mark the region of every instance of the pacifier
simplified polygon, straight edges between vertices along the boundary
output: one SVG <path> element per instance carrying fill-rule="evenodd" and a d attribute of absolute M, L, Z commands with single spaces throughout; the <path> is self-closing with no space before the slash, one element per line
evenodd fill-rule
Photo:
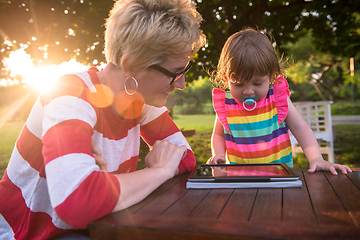
<path fill-rule="evenodd" d="M 255 109 L 256 107 L 256 102 L 254 97 L 246 97 L 243 103 L 244 110 L 245 108 L 247 111 L 251 111 Z M 250 106 L 253 105 L 253 107 L 252 108 L 248 108 L 246 107 Z"/>

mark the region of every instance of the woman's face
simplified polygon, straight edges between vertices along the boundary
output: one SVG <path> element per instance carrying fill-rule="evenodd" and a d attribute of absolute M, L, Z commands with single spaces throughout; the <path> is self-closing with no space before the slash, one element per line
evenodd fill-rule
<path fill-rule="evenodd" d="M 245 99 L 251 97 L 255 99 L 257 101 L 259 101 L 264 98 L 267 94 L 269 90 L 270 82 L 270 77 L 266 75 L 267 76 L 254 76 L 247 82 L 234 83 L 228 80 L 230 91 L 233 97 L 243 103 Z"/>
<path fill-rule="evenodd" d="M 137 91 L 144 97 L 145 103 L 153 106 L 160 107 L 164 106 L 168 97 L 170 92 L 171 92 L 177 88 L 181 90 L 185 88 L 185 76 L 183 76 L 178 79 L 171 85 L 170 84 L 173 78 L 164 73 L 154 69 L 150 69 L 148 73 L 139 79 L 137 79 L 139 84 Z M 166 61 L 158 65 L 172 73 L 181 73 L 185 68 L 189 62 L 191 55 L 191 50 L 177 56 L 168 57 Z"/>

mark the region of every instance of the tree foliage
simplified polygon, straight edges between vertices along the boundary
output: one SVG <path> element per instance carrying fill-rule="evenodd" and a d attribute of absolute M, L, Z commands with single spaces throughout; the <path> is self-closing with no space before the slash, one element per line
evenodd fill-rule
<path fill-rule="evenodd" d="M 212 85 L 207 76 L 191 83 L 189 83 L 187 87 L 183 90 L 176 89 L 173 94 L 177 95 L 177 105 L 180 106 L 182 114 L 195 114 L 206 113 L 203 108 L 205 103 L 211 102 L 212 98 Z"/>
<path fill-rule="evenodd" d="M 103 50 L 104 38 L 103 34 L 104 30 L 104 20 L 107 16 L 109 11 L 113 5 L 113 1 L 109 0 L 95 1 L 81 0 L 0 0 L 0 34 L 2 38 L 2 42 L 0 54 L 1 58 L 5 57 L 12 51 L 24 46 L 27 52 L 32 56 L 36 63 L 49 64 L 57 64 L 75 57 L 79 62 L 86 63 L 92 63 L 95 59 L 99 61 L 104 61 Z"/>
<path fill-rule="evenodd" d="M 245 28 L 250 27 L 262 29 L 272 33 L 276 41 L 278 52 L 287 54 L 287 43 L 293 43 L 310 31 L 314 35 L 313 41 L 314 47 L 320 51 L 339 56 L 353 56 L 357 54 L 359 50 L 360 38 L 359 23 L 357 13 L 360 7 L 360 1 L 356 0 L 343 1 L 315 0 L 317 1 L 299 0 L 291 0 L 287 1 L 279 0 L 261 0 L 245 1 L 229 0 L 225 1 L 211 0 L 197 0 L 198 9 L 202 14 L 204 19 L 203 28 L 209 40 L 207 48 L 199 54 L 199 59 L 203 62 L 205 66 L 215 66 L 222 47 L 227 38 L 234 33 Z"/>
<path fill-rule="evenodd" d="M 349 70 L 350 60 L 348 56 L 338 56 L 331 54 L 322 52 L 314 46 L 313 36 L 309 33 L 304 37 L 300 38 L 296 43 L 287 43 L 288 52 L 292 57 L 292 63 L 287 72 L 287 78 L 291 83 L 291 87 L 295 90 L 295 94 L 292 96 L 293 100 L 299 101 L 316 100 L 332 100 L 332 101 L 341 99 L 350 101 L 355 99 L 358 94 L 355 90 L 355 86 L 359 84 L 358 79 L 358 72 L 352 77 Z M 310 93 L 312 91 L 316 91 L 316 96 Z M 356 73 L 360 68 L 358 66 Z"/>
<path fill-rule="evenodd" d="M 360 11 L 360 0 L 286 0 L 228 0 L 224 1 L 216 0 L 195 0 L 198 11 L 202 14 L 204 20 L 202 28 L 208 39 L 207 46 L 200 51 L 196 59 L 198 63 L 191 71 L 188 80 L 195 79 L 200 75 L 205 75 L 204 69 L 214 69 L 217 64 L 221 49 L 225 41 L 231 34 L 248 27 L 260 28 L 272 33 L 275 38 L 279 53 L 286 53 L 287 43 L 294 42 L 309 31 L 313 34 L 313 43 L 315 48 L 322 52 L 337 56 L 356 56 L 359 50 L 360 38 L 359 17 L 356 13 Z M 100 1 L 88 0 L 0 0 L 0 34 L 2 38 L 0 50 L 0 58 L 6 57 L 9 52 L 23 46 L 27 47 L 26 51 L 38 62 L 45 64 L 52 63 L 58 63 L 74 58 L 83 63 L 93 64 L 95 60 L 104 62 L 103 47 L 104 42 L 103 37 L 105 19 L 113 4 L 113 0 L 104 0 Z"/>

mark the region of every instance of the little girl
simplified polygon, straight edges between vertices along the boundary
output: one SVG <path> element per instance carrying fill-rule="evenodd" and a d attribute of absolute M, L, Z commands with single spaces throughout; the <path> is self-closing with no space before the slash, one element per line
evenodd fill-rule
<path fill-rule="evenodd" d="M 212 138 L 212 155 L 207 164 L 241 163 L 245 164 L 258 163 L 286 163 L 289 167 L 293 167 L 292 150 L 289 134 L 289 128 L 304 151 L 310 165 L 309 173 L 319 170 L 331 171 L 335 176 L 337 173 L 336 169 L 340 170 L 345 174 L 352 171 L 349 167 L 338 164 L 333 164 L 323 159 L 316 139 L 312 131 L 290 100 L 289 95 L 288 83 L 281 74 L 282 70 L 271 42 L 264 33 L 252 29 L 248 29 L 236 33 L 229 37 L 222 50 L 215 77 L 213 82 L 222 89 L 229 89 L 229 91 L 218 89 L 213 89 L 213 103 L 216 114 L 216 118 Z"/>

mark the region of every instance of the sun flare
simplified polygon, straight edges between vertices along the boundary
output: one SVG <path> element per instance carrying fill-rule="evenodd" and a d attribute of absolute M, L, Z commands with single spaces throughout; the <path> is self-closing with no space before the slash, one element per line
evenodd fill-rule
<path fill-rule="evenodd" d="M 10 53 L 8 58 L 6 58 L 2 61 L 5 67 L 9 72 L 9 75 L 11 79 L 17 78 L 19 75 L 22 79 L 22 82 L 30 86 L 39 91 L 45 91 L 53 87 L 56 81 L 56 79 L 63 75 L 77 72 L 86 71 L 89 67 L 78 62 L 74 59 L 57 65 L 52 65 L 40 67 L 36 66 L 33 62 L 33 60 L 30 55 L 26 53 L 24 49 L 20 49 Z M 5 80 L 4 79 L 1 81 L 2 85 L 10 85 L 14 84 L 14 81 L 9 79 Z"/>

